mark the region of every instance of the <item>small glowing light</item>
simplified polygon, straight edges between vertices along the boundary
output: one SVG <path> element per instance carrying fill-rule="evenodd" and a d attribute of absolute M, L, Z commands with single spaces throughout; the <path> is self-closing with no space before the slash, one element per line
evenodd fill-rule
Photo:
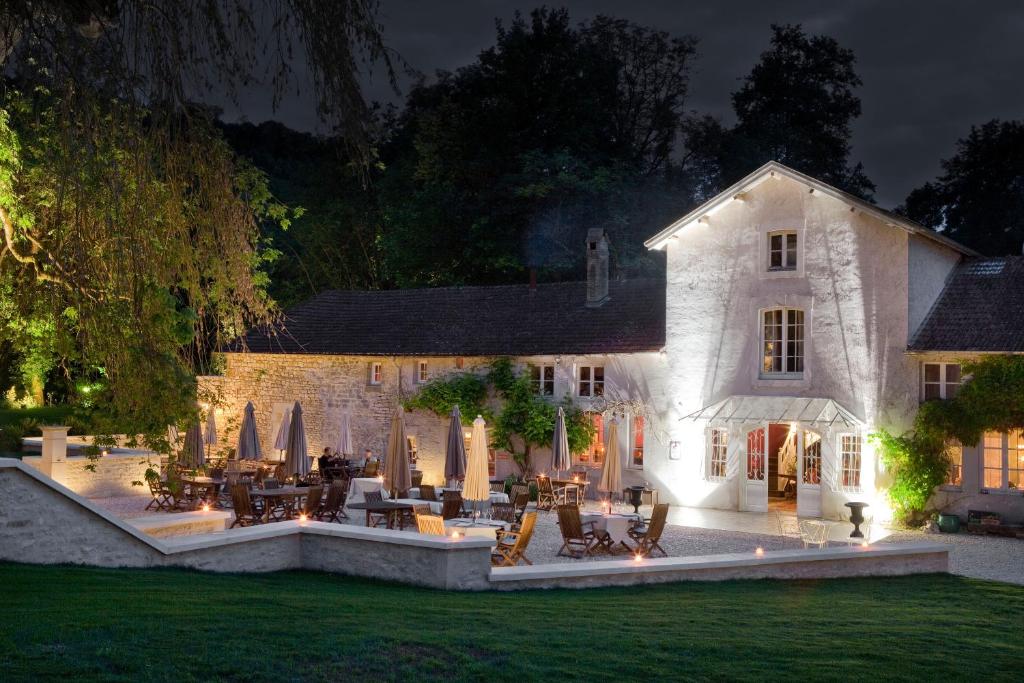
<path fill-rule="evenodd" d="M 457 539 L 461 537 L 461 533 L 459 531 L 455 531 L 454 533 L 453 531 L 452 537 L 453 539 Z"/>
<path fill-rule="evenodd" d="M 866 548 L 870 547 L 868 541 L 864 541 L 861 543 L 861 547 Z"/>
<path fill-rule="evenodd" d="M 378 475 L 377 478 L 379 482 L 383 483 L 384 479 L 383 475 Z"/>
<path fill-rule="evenodd" d="M 210 511 L 210 507 L 208 503 L 204 503 L 202 506 L 202 511 L 204 512 L 208 512 Z"/>
<path fill-rule="evenodd" d="M 764 549 L 761 547 L 757 547 L 755 551 L 755 555 L 761 558 L 764 554 Z"/>
<path fill-rule="evenodd" d="M 101 452 L 101 456 L 105 456 L 104 457 L 108 455 L 108 451 L 105 449 L 104 448 Z"/>
<path fill-rule="evenodd" d="M 644 556 L 640 553 L 636 553 L 634 557 L 635 562 L 641 562 Z"/>
<path fill-rule="evenodd" d="M 299 519 L 300 523 L 303 523 L 307 521 L 307 515 L 304 513 L 300 513 Z"/>

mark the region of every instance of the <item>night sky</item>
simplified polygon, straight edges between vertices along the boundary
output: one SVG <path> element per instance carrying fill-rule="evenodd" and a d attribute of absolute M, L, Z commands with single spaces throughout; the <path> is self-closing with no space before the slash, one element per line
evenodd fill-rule
<path fill-rule="evenodd" d="M 830 35 L 857 55 L 857 70 L 864 83 L 859 91 L 863 112 L 854 129 L 853 160 L 863 162 L 868 176 L 877 184 L 877 202 L 888 209 L 901 202 L 910 190 L 938 174 L 940 158 L 951 156 L 956 139 L 965 135 L 971 126 L 993 118 L 1024 119 L 1024 1 L 938 1 L 915 2 L 868 0 L 837 3 L 792 0 L 773 2 L 684 2 L 664 0 L 623 2 L 593 0 L 561 3 L 576 21 L 605 13 L 680 35 L 692 35 L 700 39 L 688 107 L 731 121 L 730 94 L 768 45 L 770 23 L 802 23 L 809 32 Z M 451 70 L 471 62 L 480 50 L 494 44 L 494 18 L 510 19 L 517 8 L 527 13 L 536 3 L 477 0 L 381 0 L 386 41 L 415 69 L 429 75 L 439 68 Z M 297 129 L 316 129 L 315 113 L 304 95 L 287 100 L 276 114 L 270 111 L 269 97 L 254 89 L 243 94 L 239 107 L 249 121 L 276 118 Z M 379 73 L 368 78 L 367 92 L 372 99 L 402 102 L 389 91 Z M 238 113 L 227 107 L 229 119 Z"/>

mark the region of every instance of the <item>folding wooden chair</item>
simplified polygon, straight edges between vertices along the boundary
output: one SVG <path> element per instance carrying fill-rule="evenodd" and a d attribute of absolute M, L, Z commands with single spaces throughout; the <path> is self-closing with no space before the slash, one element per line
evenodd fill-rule
<path fill-rule="evenodd" d="M 665 502 L 654 506 L 649 524 L 634 527 L 628 531 L 629 535 L 637 544 L 633 552 L 646 556 L 657 550 L 661 552 L 663 556 L 667 556 L 667 552 L 659 545 L 666 523 L 669 505 Z"/>
<path fill-rule="evenodd" d="M 430 501 L 437 501 L 436 490 L 435 486 L 431 485 L 420 485 L 420 494 L 419 496 L 421 500 Z"/>
<path fill-rule="evenodd" d="M 462 508 L 463 503 L 461 497 L 457 498 L 449 498 L 444 500 L 442 504 L 442 518 L 445 520 L 461 517 L 463 513 Z"/>
<path fill-rule="evenodd" d="M 388 523 L 388 513 L 368 512 L 367 519 L 369 527 L 376 527 L 380 526 L 387 527 Z M 381 491 L 368 491 L 364 493 L 364 501 L 367 503 L 375 503 L 382 502 L 383 498 Z"/>
<path fill-rule="evenodd" d="M 323 488 L 322 484 L 310 487 L 303 506 L 302 513 L 306 515 L 307 519 L 315 518 L 320 509 L 322 500 Z"/>
<path fill-rule="evenodd" d="M 583 524 L 578 505 L 571 504 L 562 504 L 557 506 L 558 522 L 563 539 L 563 543 L 557 554 L 562 556 L 567 550 L 567 555 L 576 558 L 586 555 L 592 555 L 594 550 L 600 547 L 609 549 L 611 545 L 610 538 L 605 530 L 594 529 L 584 530 L 584 526 L 592 525 L 594 522 Z"/>
<path fill-rule="evenodd" d="M 243 484 L 236 484 L 231 486 L 232 506 L 235 514 L 235 518 L 230 528 L 238 526 L 246 527 L 262 523 L 262 517 L 255 512 L 252 506 L 249 491 L 247 486 Z"/>
<path fill-rule="evenodd" d="M 415 514 L 417 530 L 422 534 L 444 536 L 445 534 L 445 528 L 442 516 L 426 514 Z"/>
<path fill-rule="evenodd" d="M 346 495 L 345 485 L 341 481 L 336 481 L 328 488 L 325 501 L 317 512 L 316 517 L 319 521 L 336 522 L 340 522 L 340 518 L 347 518 L 347 514 L 344 511 L 344 506 Z"/>
<path fill-rule="evenodd" d="M 528 565 L 532 565 L 531 561 L 527 558 L 525 552 L 528 546 L 536 524 L 537 512 L 531 512 L 523 516 L 522 528 L 518 531 L 512 531 L 498 530 L 497 535 L 497 543 L 491 555 L 492 566 L 515 566 L 521 561 Z"/>

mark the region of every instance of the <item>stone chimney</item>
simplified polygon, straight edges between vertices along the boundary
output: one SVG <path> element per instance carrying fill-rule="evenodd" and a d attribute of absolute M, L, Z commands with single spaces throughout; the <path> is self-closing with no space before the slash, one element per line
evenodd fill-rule
<path fill-rule="evenodd" d="M 593 228 L 588 230 L 586 246 L 587 292 L 586 307 L 599 307 L 609 299 L 608 289 L 609 271 L 609 245 L 604 229 Z"/>

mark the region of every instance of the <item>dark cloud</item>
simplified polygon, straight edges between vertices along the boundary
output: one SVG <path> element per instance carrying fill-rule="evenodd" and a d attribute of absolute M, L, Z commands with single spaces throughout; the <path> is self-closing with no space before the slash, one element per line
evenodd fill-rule
<path fill-rule="evenodd" d="M 1021 92 L 1024 54 L 1024 2 L 992 0 L 984 3 L 940 0 L 909 2 L 865 0 L 836 3 L 815 1 L 749 2 L 617 2 L 594 0 L 563 3 L 576 21 L 599 14 L 615 15 L 677 34 L 698 37 L 700 55 L 692 82 L 690 107 L 730 119 L 730 94 L 767 46 L 770 23 L 802 23 L 810 32 L 828 34 L 855 51 L 864 84 L 860 91 L 864 113 L 855 125 L 854 154 L 878 186 L 877 200 L 889 208 L 903 200 L 909 190 L 937 175 L 940 157 L 951 155 L 955 141 L 972 126 L 992 118 L 1024 119 L 1024 96 Z M 381 17 L 387 41 L 413 67 L 429 75 L 438 69 L 452 70 L 473 60 L 479 51 L 493 44 L 495 18 L 510 19 L 517 8 L 526 13 L 537 4 L 461 0 L 452 2 L 383 0 Z M 306 97 L 288 97 L 274 117 L 302 130 L 316 128 L 315 115 Z M 251 121 L 270 117 L 269 105 L 258 91 L 243 93 L 239 108 Z M 397 101 L 379 72 L 368 77 L 367 90 L 374 99 Z"/>

